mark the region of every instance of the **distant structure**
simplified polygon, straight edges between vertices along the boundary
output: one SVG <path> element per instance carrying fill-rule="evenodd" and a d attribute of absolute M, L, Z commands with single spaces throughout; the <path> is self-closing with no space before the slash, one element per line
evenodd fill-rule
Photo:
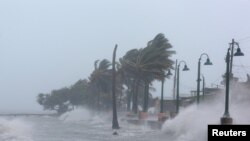
<path fill-rule="evenodd" d="M 238 94 L 246 95 L 250 95 L 249 90 L 250 92 L 250 76 L 248 73 L 246 82 L 238 82 L 238 78 L 234 77 L 234 81 L 232 81 L 232 86 L 233 84 L 232 91 L 233 93 L 234 89 L 237 93 Z M 204 98 L 205 101 L 213 100 L 219 95 L 224 95 L 224 88 L 222 88 L 217 85 L 216 87 L 205 87 L 204 90 L 204 95 L 202 91 L 199 93 L 201 93 L 201 97 Z M 164 110 L 163 112 L 168 113 L 166 114 L 170 117 L 175 114 L 176 110 L 176 100 L 172 98 L 164 98 L 163 102 Z M 180 105 L 181 107 L 185 107 L 195 103 L 196 99 L 196 95 L 197 91 L 195 90 L 190 91 L 191 94 L 188 96 L 183 97 L 185 96 L 180 97 Z M 153 100 L 151 105 L 155 107 L 155 112 L 158 113 L 160 108 L 160 99 L 158 98 L 153 99 Z"/>
<path fill-rule="evenodd" d="M 245 87 L 250 89 L 250 77 L 248 73 L 247 76 L 247 81 L 245 82 L 240 82 L 241 85 Z"/>

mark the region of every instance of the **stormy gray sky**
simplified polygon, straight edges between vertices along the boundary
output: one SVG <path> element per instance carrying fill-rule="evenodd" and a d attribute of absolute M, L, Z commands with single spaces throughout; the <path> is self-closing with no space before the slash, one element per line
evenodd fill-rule
<path fill-rule="evenodd" d="M 250 63 L 246 60 L 250 60 L 250 0 L 207 0 L 207 1 L 195 0 L 81 0 L 0 0 L 0 112 L 35 111 L 41 111 L 42 109 L 36 102 L 36 97 L 39 92 L 47 93 L 54 89 L 56 89 L 71 85 L 79 79 L 87 78 L 93 70 L 93 64 L 96 59 L 111 58 L 114 45 L 118 43 L 118 57 L 122 57 L 129 49 L 145 47 L 147 42 L 152 39 L 159 33 L 164 33 L 177 53 L 172 59 L 185 60 L 192 71 L 186 72 L 181 72 L 181 76 L 180 89 L 181 93 L 189 93 L 189 91 L 196 88 L 197 67 L 198 59 L 203 52 L 209 54 L 210 58 L 214 65 L 209 67 L 202 66 L 202 72 L 206 78 L 208 87 L 212 84 L 219 84 L 221 80 L 221 76 L 225 70 L 225 64 L 224 59 L 228 45 L 232 38 L 239 42 L 242 50 L 245 54 L 245 57 L 235 58 L 234 62 L 235 66 L 233 72 L 244 82 L 246 73 L 250 73 Z M 172 87 L 172 80 L 166 81 L 166 94 L 170 95 Z M 160 83 L 154 83 L 157 90 L 160 86 Z M 160 90 L 153 93 L 159 96 Z"/>

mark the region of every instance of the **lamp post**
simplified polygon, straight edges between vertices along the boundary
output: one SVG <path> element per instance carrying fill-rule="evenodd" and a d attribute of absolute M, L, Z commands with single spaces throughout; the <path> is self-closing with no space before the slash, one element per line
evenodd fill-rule
<path fill-rule="evenodd" d="M 205 93 L 205 79 L 204 75 L 202 75 L 202 79 L 203 83 L 202 88 L 203 99 L 204 101 Z"/>
<path fill-rule="evenodd" d="M 166 75 L 164 73 L 161 83 L 162 81 L 161 85 L 162 83 L 161 88 L 161 93 L 160 108 L 160 113 L 158 115 L 158 121 L 165 121 L 167 117 L 166 116 L 164 112 L 163 113 L 164 110 L 163 109 L 164 105 L 163 107 L 164 100 L 163 99 L 164 91 L 164 87 L 165 77 L 168 76 L 172 75 L 171 71 L 169 69 L 168 72 Z"/>
<path fill-rule="evenodd" d="M 200 56 L 199 60 L 198 61 L 198 70 L 197 85 L 197 104 L 199 104 L 200 92 L 200 81 L 201 81 L 200 77 L 201 73 L 200 75 L 201 65 L 201 60 L 203 55 L 204 57 L 204 54 L 207 58 L 206 63 L 205 61 L 204 65 L 212 65 L 212 63 L 209 58 L 209 57 L 206 53 L 202 53 Z"/>
<path fill-rule="evenodd" d="M 232 75 L 232 71 L 233 61 L 233 57 L 236 56 L 244 56 L 243 52 L 242 54 L 240 47 L 239 49 L 239 45 L 237 41 L 236 43 L 233 38 L 232 40 L 232 43 L 230 43 L 231 49 L 230 64 L 230 72 L 229 70 L 230 75 Z M 234 45 L 238 46 L 237 47 L 237 50 L 235 54 L 234 53 L 235 49 L 234 51 Z"/>
<path fill-rule="evenodd" d="M 161 104 L 160 109 L 160 113 L 163 113 L 163 100 L 164 88 L 165 76 L 164 74 L 164 78 L 162 80 L 161 93 L 161 99 L 160 106 Z M 170 69 L 166 75 L 167 76 L 173 75 L 172 74 L 171 72 Z"/>
<path fill-rule="evenodd" d="M 225 111 L 223 117 L 221 119 L 221 124 L 231 124 L 233 123 L 233 119 L 230 117 L 229 110 L 229 93 L 230 81 L 230 77 L 232 73 L 231 71 L 232 65 L 232 56 L 244 56 L 244 54 L 242 53 L 240 48 L 239 47 L 238 43 L 234 42 L 234 38 L 232 41 L 232 43 L 230 43 L 230 46 L 227 51 L 226 60 L 226 83 L 225 100 Z M 233 54 L 234 50 L 233 46 L 235 43 L 238 47 L 237 50 L 235 54 Z M 231 49 L 231 56 L 230 53 L 230 49 Z M 230 48 L 231 46 L 232 48 Z"/>
<path fill-rule="evenodd" d="M 176 114 L 180 113 L 179 112 L 179 78 L 180 80 L 179 75 L 180 72 L 179 71 L 181 63 L 184 63 L 185 64 L 183 70 L 184 71 L 188 71 L 189 69 L 187 66 L 185 61 L 180 61 L 177 67 L 177 88 L 176 103 Z"/>

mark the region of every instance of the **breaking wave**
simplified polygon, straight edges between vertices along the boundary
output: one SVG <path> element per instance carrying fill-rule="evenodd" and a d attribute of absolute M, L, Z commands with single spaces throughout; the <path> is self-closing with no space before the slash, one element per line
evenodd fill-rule
<path fill-rule="evenodd" d="M 107 123 L 111 119 L 110 115 L 112 114 L 108 113 L 102 113 L 104 112 L 98 113 L 100 112 L 95 112 L 91 111 L 86 108 L 81 107 L 71 111 L 67 112 L 60 116 L 59 119 L 66 122 L 88 122 L 88 123 L 93 125 L 94 124 L 101 124 Z"/>
<path fill-rule="evenodd" d="M 170 135 L 175 137 L 175 141 L 207 141 L 207 125 L 212 124 L 220 124 L 220 119 L 224 113 L 224 95 L 222 94 L 212 100 L 208 101 L 204 101 L 204 102 L 197 106 L 196 104 L 188 107 L 184 109 L 174 118 L 165 122 L 163 126 L 162 131 Z M 250 104 L 250 96 L 248 92 L 244 93 L 240 93 L 236 93 L 231 95 L 230 106 L 230 115 L 233 119 L 233 124 L 250 124 L 250 112 L 246 111 Z"/>
<path fill-rule="evenodd" d="M 30 124 L 26 122 L 19 119 L 8 119 L 0 118 L 0 140 L 3 141 L 33 141 L 32 138 L 32 132 Z"/>

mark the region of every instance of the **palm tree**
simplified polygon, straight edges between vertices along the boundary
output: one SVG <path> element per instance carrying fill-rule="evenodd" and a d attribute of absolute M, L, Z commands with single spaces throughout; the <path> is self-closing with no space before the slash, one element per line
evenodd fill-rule
<path fill-rule="evenodd" d="M 148 56 L 147 58 L 151 64 L 148 65 L 148 72 L 145 73 L 146 79 L 144 79 L 145 84 L 148 85 L 156 79 L 161 81 L 163 82 L 165 81 L 161 78 L 164 77 L 165 80 L 165 71 L 170 68 L 172 68 L 172 66 L 174 62 L 170 59 L 171 55 L 175 53 L 175 51 L 168 50 L 172 48 L 172 46 L 164 36 L 163 34 L 158 34 L 153 40 L 149 41 L 147 47 L 146 46 L 145 50 L 147 49 L 148 51 L 146 52 L 151 52 L 153 53 L 146 55 Z M 146 112 L 147 112 L 148 98 L 148 87 L 150 86 L 147 86 L 147 88 L 145 88 L 144 108 L 143 111 Z"/>
<path fill-rule="evenodd" d="M 116 56 L 117 44 L 114 49 L 113 55 L 112 68 L 112 97 L 113 113 L 112 128 L 113 129 L 118 129 L 120 128 L 119 125 L 117 117 L 116 102 L 116 71 L 115 66 L 116 62 L 115 61 Z M 118 133 L 113 133 L 116 134 Z"/>
<path fill-rule="evenodd" d="M 97 94 L 96 99 L 97 99 L 97 103 L 96 103 L 98 111 L 100 108 L 100 104 L 101 98 L 102 96 L 102 102 L 106 100 L 110 99 L 109 92 L 110 94 L 111 86 L 111 70 L 108 68 L 112 65 L 111 64 L 107 59 L 103 59 L 102 61 L 96 60 L 94 64 L 95 68 L 91 75 L 89 79 L 90 79 L 90 85 L 92 92 Z"/>
<path fill-rule="evenodd" d="M 118 79 L 117 84 L 121 85 L 120 86 L 120 88 L 118 89 L 120 92 L 120 94 L 123 94 L 122 93 L 121 89 L 122 90 L 124 89 L 123 85 L 126 85 L 127 89 L 125 93 L 126 93 L 127 97 L 126 96 L 127 104 L 127 111 L 130 111 L 130 105 L 132 98 L 131 100 L 132 96 L 132 89 L 133 79 L 133 75 L 130 74 L 123 65 L 122 63 L 123 61 L 122 57 L 121 59 L 120 57 L 119 62 L 116 62 L 117 70 L 117 75 Z M 121 97 L 121 95 L 119 96 Z"/>
<path fill-rule="evenodd" d="M 141 49 L 140 50 L 136 49 L 131 49 L 133 50 L 128 51 L 120 61 L 121 64 L 123 69 L 128 73 L 126 74 L 130 74 L 130 77 L 131 75 L 133 79 L 132 88 L 131 90 L 133 95 L 133 104 L 132 108 L 135 114 L 136 112 L 137 114 L 137 106 L 138 108 L 137 102 L 139 82 L 139 74 L 137 68 L 138 68 L 136 62 L 137 62 L 137 58 Z M 128 86 L 129 88 L 129 85 Z"/>
<path fill-rule="evenodd" d="M 138 88 L 140 83 L 144 82 L 145 86 L 145 93 L 144 97 L 145 102 L 144 107 L 144 111 L 147 111 L 147 106 L 148 89 L 149 86 L 152 81 L 159 78 L 167 69 L 172 68 L 172 66 L 174 62 L 170 59 L 171 55 L 175 53 L 175 51 L 170 50 L 172 47 L 170 43 L 168 41 L 163 34 L 159 33 L 153 40 L 149 41 L 146 47 L 141 49 L 133 49 L 127 52 L 123 58 L 122 64 L 125 69 L 130 73 L 133 74 L 134 80 L 134 84 L 133 109 L 134 113 L 137 113 L 138 99 Z"/>

